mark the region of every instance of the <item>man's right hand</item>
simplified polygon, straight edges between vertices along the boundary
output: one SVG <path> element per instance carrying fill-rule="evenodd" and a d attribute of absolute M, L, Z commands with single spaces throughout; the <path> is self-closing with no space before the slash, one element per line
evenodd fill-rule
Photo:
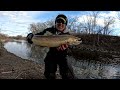
<path fill-rule="evenodd" d="M 68 45 L 66 44 L 64 44 L 60 46 L 56 49 L 59 51 L 63 51 L 68 48 Z"/>
<path fill-rule="evenodd" d="M 34 37 L 33 33 L 29 33 L 26 38 L 28 42 L 28 43 L 32 44 L 33 43 L 32 40 L 33 35 Z"/>

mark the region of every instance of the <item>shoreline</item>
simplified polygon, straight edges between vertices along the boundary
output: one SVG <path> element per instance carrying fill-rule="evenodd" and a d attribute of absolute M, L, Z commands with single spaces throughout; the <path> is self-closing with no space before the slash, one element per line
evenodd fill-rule
<path fill-rule="evenodd" d="M 33 61 L 28 60 L 26 59 L 22 59 L 22 58 L 17 56 L 12 53 L 8 52 L 4 47 L 1 48 L 2 52 L 0 56 L 0 79 L 46 79 L 44 76 L 44 64 L 39 64 Z M 57 70 L 56 75 L 57 76 L 56 79 L 61 79 L 59 72 Z"/>
<path fill-rule="evenodd" d="M 20 58 L 21 57 L 18 57 L 15 55 L 9 52 L 4 48 L 2 48 L 2 52 L 0 56 L 0 79 L 45 79 L 43 75 L 44 69 L 44 65 L 38 64 L 32 61 Z"/>

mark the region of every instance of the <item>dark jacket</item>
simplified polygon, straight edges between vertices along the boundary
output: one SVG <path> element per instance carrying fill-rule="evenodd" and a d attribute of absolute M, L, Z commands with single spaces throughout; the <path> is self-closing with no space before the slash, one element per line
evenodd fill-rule
<path fill-rule="evenodd" d="M 67 49 L 63 51 L 58 51 L 56 47 L 51 47 L 47 55 L 55 58 L 65 58 L 67 54 Z M 54 26 L 51 27 L 46 29 L 39 33 L 35 34 L 36 35 L 43 35 L 47 32 L 49 32 L 55 35 L 58 35 L 69 34 L 69 32 L 61 32 L 57 30 Z"/>

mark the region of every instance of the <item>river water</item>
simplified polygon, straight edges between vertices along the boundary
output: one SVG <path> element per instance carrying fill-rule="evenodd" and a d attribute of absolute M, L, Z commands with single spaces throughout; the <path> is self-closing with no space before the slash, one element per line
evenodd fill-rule
<path fill-rule="evenodd" d="M 71 56 L 67 56 L 68 62 L 72 67 L 76 77 L 79 79 L 119 79 L 120 77 L 120 67 L 119 65 L 105 64 L 101 63 L 97 63 L 93 61 L 77 60 Z M 15 40 L 13 41 L 4 43 L 4 48 L 6 48 L 8 52 L 10 52 L 21 58 L 31 60 L 35 62 L 40 64 L 44 64 L 44 59 L 46 55 L 49 50 L 49 48 L 36 46 L 30 44 L 23 40 Z"/>

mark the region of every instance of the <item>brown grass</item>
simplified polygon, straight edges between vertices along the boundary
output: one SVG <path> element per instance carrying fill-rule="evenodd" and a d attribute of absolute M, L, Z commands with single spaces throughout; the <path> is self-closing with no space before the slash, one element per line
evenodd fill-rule
<path fill-rule="evenodd" d="M 115 36 L 103 35 L 99 35 L 99 43 L 97 39 L 98 37 L 98 35 L 90 34 L 92 35 L 78 34 L 80 35 L 76 35 L 81 38 L 82 38 L 82 44 L 79 44 L 81 45 L 74 47 L 76 48 L 71 49 L 72 51 L 71 55 L 75 57 L 78 60 L 92 60 L 99 61 L 107 63 L 115 61 L 114 60 L 114 57 L 113 56 L 115 55 L 119 57 L 120 57 L 120 37 Z M 114 61 L 111 61 L 109 60 L 113 60 Z"/>

